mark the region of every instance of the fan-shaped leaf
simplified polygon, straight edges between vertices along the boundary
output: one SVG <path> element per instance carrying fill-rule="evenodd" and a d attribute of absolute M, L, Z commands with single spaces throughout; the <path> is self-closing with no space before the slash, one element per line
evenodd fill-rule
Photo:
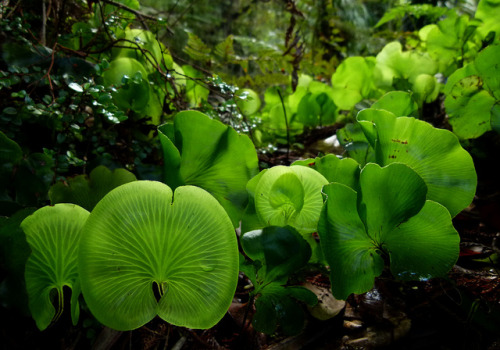
<path fill-rule="evenodd" d="M 118 330 L 130 330 L 141 326 L 157 315 L 170 323 L 191 328 L 210 328 L 220 320 L 231 303 L 238 277 L 238 253 L 236 237 L 230 220 L 222 207 L 208 192 L 193 186 L 178 187 L 173 194 L 169 187 L 158 182 L 138 181 L 119 186 L 104 197 L 94 209 L 83 229 L 79 257 L 79 264 L 83 294 L 90 309 L 101 323 Z M 160 299 L 155 297 L 155 289 Z"/>
<path fill-rule="evenodd" d="M 427 198 L 443 205 L 448 209 L 453 217 L 470 204 L 474 196 L 477 180 L 473 162 L 469 153 L 462 148 L 456 136 L 448 130 L 438 129 L 427 123 L 410 117 L 402 117 L 396 118 L 394 114 L 384 110 L 366 109 L 359 113 L 357 118 L 368 139 L 375 149 L 377 163 L 383 166 L 393 163 L 403 163 L 409 166 L 422 177 L 428 187 Z"/>
<path fill-rule="evenodd" d="M 74 325 L 78 321 L 79 313 L 79 306 L 78 299 L 80 292 L 77 261 L 78 251 L 78 246 L 81 230 L 90 214 L 84 209 L 74 204 L 58 204 L 54 206 L 41 208 L 22 222 L 21 227 L 25 232 L 27 241 L 33 251 L 26 264 L 25 277 L 30 309 L 39 329 L 43 330 L 48 327 L 51 322 L 57 320 L 63 311 L 64 301 L 63 287 L 67 286 L 72 289 L 71 304 L 71 315 Z M 53 290 L 56 291 L 57 299 L 53 300 Z M 57 313 L 53 305 L 57 306 Z"/>
<path fill-rule="evenodd" d="M 248 198 L 246 187 L 247 182 L 258 173 L 258 163 L 256 151 L 250 139 L 245 135 L 239 135 L 235 130 L 196 111 L 185 111 L 177 114 L 172 123 L 159 127 L 159 135 L 164 155 L 165 169 L 165 182 L 174 189 L 178 186 L 186 184 L 198 186 L 210 192 L 222 205 L 229 215 L 234 225 L 238 225 L 247 202 Z"/>

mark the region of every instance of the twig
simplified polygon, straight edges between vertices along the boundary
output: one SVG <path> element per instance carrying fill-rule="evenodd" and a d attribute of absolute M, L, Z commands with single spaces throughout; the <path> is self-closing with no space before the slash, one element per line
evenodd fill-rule
<path fill-rule="evenodd" d="M 280 89 L 277 89 L 278 94 L 281 101 L 282 107 L 283 109 L 285 122 L 286 126 L 287 144 L 287 149 L 286 158 L 287 164 L 289 160 L 290 142 L 290 137 L 288 121 L 285 107 L 284 102 Z"/>
<path fill-rule="evenodd" d="M 159 18 L 145 14 L 144 14 L 125 5 L 114 1 L 112 0 L 100 0 L 103 2 L 116 7 L 120 8 L 137 16 L 142 23 L 145 28 L 147 30 L 147 26 L 143 19 L 147 19 L 152 20 L 157 22 Z M 166 30 L 171 34 L 174 34 L 172 30 L 167 26 L 165 26 Z"/>

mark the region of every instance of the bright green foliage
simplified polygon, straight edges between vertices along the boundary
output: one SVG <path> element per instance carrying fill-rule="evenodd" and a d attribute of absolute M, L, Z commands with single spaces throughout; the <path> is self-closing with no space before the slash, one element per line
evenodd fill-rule
<path fill-rule="evenodd" d="M 111 62 L 108 70 L 103 73 L 104 83 L 109 86 L 113 86 L 117 89 L 113 94 L 114 101 L 118 107 L 125 109 L 130 109 L 136 112 L 141 112 L 146 106 L 149 100 L 150 89 L 146 70 L 140 62 L 132 58 L 126 57 L 119 57 Z"/>
<path fill-rule="evenodd" d="M 396 21 L 394 20 L 402 21 L 409 15 L 416 17 L 414 18 L 427 17 L 437 19 L 445 14 L 450 11 L 445 7 L 437 7 L 427 4 L 415 4 L 401 3 L 397 6 L 392 8 L 385 12 L 383 16 L 376 25 L 375 27 L 378 27 L 391 21 Z"/>
<path fill-rule="evenodd" d="M 437 64 L 428 54 L 415 51 L 402 51 L 402 45 L 398 42 L 391 42 L 385 46 L 382 50 L 376 57 L 376 67 L 374 75 L 378 86 L 386 90 L 396 89 L 405 91 L 410 89 L 417 92 L 419 104 L 426 102 L 430 102 L 437 98 L 439 91 L 439 86 L 433 76 L 437 71 Z M 420 75 L 425 75 L 430 78 L 427 78 L 423 81 Z"/>
<path fill-rule="evenodd" d="M 477 179 L 473 162 L 469 153 L 462 148 L 456 136 L 448 130 L 438 129 L 427 123 L 410 117 L 397 117 L 392 113 L 384 110 L 366 109 L 358 114 L 357 119 L 368 141 L 375 150 L 376 162 L 383 167 L 392 163 L 403 163 L 410 167 L 422 177 L 428 187 L 427 198 L 443 205 L 448 209 L 453 217 L 470 204 L 475 194 Z"/>
<path fill-rule="evenodd" d="M 297 119 L 306 126 L 314 127 L 332 124 L 335 122 L 337 112 L 337 108 L 333 101 L 328 94 L 324 92 L 318 93 L 309 93 L 300 100 L 297 112 Z"/>
<path fill-rule="evenodd" d="M 498 66 L 498 58 L 500 54 L 500 44 L 488 47 L 479 53 L 474 62 L 454 72 L 449 78 L 444 90 L 446 95 L 445 106 L 453 131 L 458 137 L 463 139 L 472 138 L 477 138 L 487 131 L 491 130 L 492 108 L 500 99 L 500 69 Z"/>
<path fill-rule="evenodd" d="M 359 165 L 353 158 L 347 158 L 341 159 L 331 153 L 322 157 L 318 157 L 314 159 L 308 159 L 296 161 L 291 165 L 298 165 L 307 166 L 317 171 L 325 177 L 329 183 L 334 182 L 340 183 L 355 189 L 357 188 L 358 184 L 360 169 Z"/>
<path fill-rule="evenodd" d="M 385 94 L 374 103 L 372 104 L 371 108 L 376 109 L 383 109 L 391 112 L 397 117 L 405 116 L 412 117 L 418 117 L 418 105 L 412 97 L 412 93 L 401 91 L 392 91 Z"/>
<path fill-rule="evenodd" d="M 255 212 L 260 223 L 260 228 L 267 226 L 284 226 L 289 225 L 293 227 L 303 234 L 311 233 L 316 231 L 317 223 L 322 204 L 321 191 L 322 186 L 328 183 L 324 176 L 312 169 L 301 166 L 276 166 L 262 173 L 257 180 L 250 183 L 251 187 L 249 191 L 255 205 Z"/>
<path fill-rule="evenodd" d="M 82 231 L 79 255 L 79 269 L 83 294 L 88 307 L 101 323 L 118 330 L 130 330 L 140 327 L 157 315 L 171 324 L 193 328 L 210 328 L 222 318 L 231 303 L 238 279 L 238 251 L 236 237 L 231 221 L 221 206 L 208 192 L 193 186 L 178 187 L 174 192 L 167 186 L 159 182 L 135 181 L 116 188 L 103 198 L 94 209 Z"/>
<path fill-rule="evenodd" d="M 474 19 L 480 22 L 477 30 L 483 38 L 487 38 L 490 32 L 495 32 L 495 40 L 500 40 L 500 23 L 498 19 L 500 15 L 500 0 L 481 0 L 478 4 Z"/>
<path fill-rule="evenodd" d="M 203 83 L 204 75 L 200 72 L 194 68 L 188 65 L 182 66 L 182 71 L 187 77 L 192 79 L 185 79 L 186 84 L 185 89 L 186 96 L 191 107 L 200 107 L 202 101 L 206 101 L 209 94 L 209 90 L 205 87 Z"/>
<path fill-rule="evenodd" d="M 95 206 L 109 191 L 123 184 L 136 180 L 135 175 L 125 169 L 116 169 L 112 171 L 104 166 L 98 166 L 91 172 L 89 176 L 85 175 L 80 175 L 73 178 L 69 178 L 66 182 L 59 182 L 52 186 L 49 191 L 49 195 L 52 205 L 59 203 L 72 203 L 80 206 L 87 210 L 91 211 Z"/>
<path fill-rule="evenodd" d="M 372 163 L 366 165 L 361 172 L 359 192 L 340 183 L 333 183 L 324 187 L 325 204 L 318 227 L 318 232 L 325 257 L 331 269 L 332 292 L 337 299 L 345 299 L 352 293 L 364 293 L 372 288 L 375 277 L 381 274 L 384 267 L 384 256 L 388 258 L 393 276 L 403 280 L 422 280 L 445 275 L 457 260 L 459 249 L 459 237 L 452 224 L 448 210 L 440 204 L 426 199 L 427 186 L 418 174 L 403 164 L 391 164 L 382 168 L 378 165 Z"/>
<path fill-rule="evenodd" d="M 127 57 L 135 59 L 141 63 L 146 68 L 149 73 L 154 72 L 158 67 L 163 68 L 172 69 L 173 61 L 165 47 L 158 41 L 153 33 L 149 31 L 138 29 L 134 29 L 126 28 L 125 30 L 119 38 L 118 44 L 121 48 L 114 48 L 114 58 L 121 57 Z"/>
<path fill-rule="evenodd" d="M 261 103 L 260 97 L 254 90 L 250 89 L 242 89 L 237 91 L 235 95 L 236 99 L 236 103 L 242 114 L 246 116 L 249 116 L 256 113 L 260 109 Z"/>
<path fill-rule="evenodd" d="M 470 61 L 477 53 L 480 48 L 480 42 L 477 37 L 474 26 L 469 25 L 469 19 L 466 15 L 458 16 L 452 12 L 447 17 L 436 24 L 431 24 L 421 29 L 419 33 L 426 46 L 426 50 L 429 54 L 431 58 L 437 62 L 439 66 L 438 70 L 446 76 L 448 76 L 464 63 Z"/>
<path fill-rule="evenodd" d="M 342 62 L 338 67 L 336 71 L 332 76 L 331 82 L 332 82 L 334 102 L 340 110 L 351 110 L 357 103 L 366 98 L 370 98 L 376 96 L 376 90 L 374 73 L 374 69 L 376 62 L 374 57 L 349 57 Z"/>
<path fill-rule="evenodd" d="M 307 289 L 300 287 L 285 287 L 289 276 L 307 264 L 311 256 L 310 246 L 292 226 L 282 227 L 271 226 L 263 229 L 247 232 L 241 237 L 241 244 L 245 254 L 254 261 L 250 263 L 240 257 L 240 268 L 251 280 L 255 288 L 250 294 L 257 299 L 255 304 L 257 310 L 253 320 L 254 327 L 259 331 L 269 334 L 273 334 L 279 324 L 285 334 L 289 335 L 298 334 L 304 325 L 304 311 L 296 300 L 302 301 L 312 306 L 317 303 L 316 296 Z"/>
<path fill-rule="evenodd" d="M 235 130 L 197 111 L 186 111 L 176 114 L 173 123 L 165 124 L 158 128 L 164 156 L 164 175 L 165 181 L 172 189 L 184 185 L 193 185 L 201 187 L 209 192 L 218 200 L 228 213 L 235 227 L 239 224 L 243 211 L 246 206 L 248 198 L 246 187 L 247 182 L 258 173 L 257 156 L 254 146 L 246 135 L 239 135 Z"/>
<path fill-rule="evenodd" d="M 79 206 L 71 204 L 58 204 L 54 206 L 40 208 L 20 224 L 26 235 L 26 239 L 31 248 L 32 252 L 26 264 L 25 278 L 31 313 L 39 329 L 43 330 L 49 326 L 51 322 L 56 321 L 63 312 L 64 300 L 63 288 L 68 287 L 72 290 L 71 297 L 71 317 L 74 325 L 78 322 L 79 314 L 79 303 L 80 287 L 77 260 L 79 239 L 81 234 L 81 230 L 87 219 L 89 212 Z"/>

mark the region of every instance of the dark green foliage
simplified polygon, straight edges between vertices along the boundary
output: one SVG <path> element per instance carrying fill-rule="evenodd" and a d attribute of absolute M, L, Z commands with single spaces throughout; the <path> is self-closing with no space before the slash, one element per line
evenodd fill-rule
<path fill-rule="evenodd" d="M 311 306 L 317 303 L 316 296 L 310 291 L 304 288 L 295 286 L 285 286 L 289 277 L 305 265 L 311 257 L 311 249 L 309 245 L 295 229 L 289 226 L 284 227 L 270 226 L 260 230 L 247 232 L 239 239 L 245 253 L 253 262 L 246 262 L 242 255 L 240 259 L 240 268 L 251 280 L 255 288 L 252 292 L 252 296 L 256 298 L 255 306 L 257 310 L 252 322 L 255 328 L 259 331 L 270 334 L 275 332 L 278 325 L 284 333 L 290 335 L 297 334 L 304 326 L 304 311 L 297 301 L 302 301 Z"/>

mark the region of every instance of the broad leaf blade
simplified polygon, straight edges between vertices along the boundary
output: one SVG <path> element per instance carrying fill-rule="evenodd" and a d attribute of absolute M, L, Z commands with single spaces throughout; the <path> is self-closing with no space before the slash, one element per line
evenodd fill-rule
<path fill-rule="evenodd" d="M 383 241 L 383 237 L 401 223 L 418 213 L 424 204 L 426 198 L 427 188 L 424 182 L 418 174 L 406 165 L 402 164 L 394 163 L 382 168 L 378 164 L 370 163 L 365 166 L 361 172 L 360 179 L 360 186 L 362 191 L 358 198 L 358 210 L 360 217 L 366 225 L 368 235 L 379 245 Z"/>
<path fill-rule="evenodd" d="M 52 207 L 45 207 L 38 210 L 22 222 L 21 227 L 25 231 L 27 242 L 31 247 L 32 253 L 27 262 L 25 275 L 30 309 L 39 329 L 42 330 L 48 327 L 51 322 L 61 315 L 64 303 L 63 286 L 72 288 L 71 312 L 73 323 L 77 324 L 79 311 L 78 298 L 80 293 L 78 281 L 77 251 L 80 234 L 89 214 L 86 210 L 76 205 L 68 204 L 58 204 Z M 57 313 L 51 301 L 51 292 L 55 288 L 58 299 L 56 303 L 58 308 Z"/>
<path fill-rule="evenodd" d="M 83 294 L 91 311 L 103 324 L 118 330 L 128 330 L 137 328 L 148 322 L 157 314 L 166 321 L 176 325 L 192 328 L 209 328 L 219 321 L 229 307 L 236 287 L 238 272 L 238 255 L 236 239 L 231 222 L 224 210 L 215 199 L 202 189 L 190 186 L 179 187 L 174 194 L 168 186 L 157 182 L 137 181 L 119 187 L 111 192 L 96 206 L 83 230 L 79 259 Z M 158 303 L 153 292 L 154 285 L 158 286 L 161 298 Z"/>
<path fill-rule="evenodd" d="M 427 200 L 421 211 L 409 220 L 401 224 L 384 237 L 384 243 L 390 255 L 392 273 L 398 278 L 404 280 L 426 280 L 433 277 L 442 277 L 452 268 L 458 258 L 460 238 L 452 224 L 449 212 L 441 204 Z"/>
<path fill-rule="evenodd" d="M 221 204 L 228 213 L 235 227 L 237 226 L 248 200 L 246 184 L 258 171 L 258 163 L 256 151 L 250 139 L 245 135 L 239 135 L 235 130 L 196 111 L 184 111 L 176 115 L 173 126 L 161 126 L 159 130 L 165 157 L 166 183 L 174 188 L 184 184 L 198 186 L 210 192 Z"/>
<path fill-rule="evenodd" d="M 325 204 L 321 214 L 318 229 L 321 245 L 326 259 L 331 269 L 332 292 L 337 299 L 345 300 L 352 293 L 363 293 L 371 289 L 374 282 L 374 278 L 382 272 L 384 263 L 377 251 L 376 244 L 368 236 L 365 231 L 365 227 L 358 214 L 357 207 L 357 194 L 353 189 L 341 184 L 333 183 L 322 187 L 325 195 Z"/>
<path fill-rule="evenodd" d="M 367 109 L 358 113 L 358 120 L 372 123 L 376 126 L 377 134 L 377 143 L 376 147 L 377 163 L 382 166 L 394 163 L 402 163 L 407 165 L 420 175 L 428 187 L 427 199 L 435 201 L 447 207 L 453 217 L 470 204 L 474 196 L 477 182 L 477 178 L 472 158 L 467 151 L 462 148 L 456 136 L 448 130 L 438 129 L 427 123 L 410 117 L 401 117 L 397 118 L 391 113 L 380 110 Z"/>

